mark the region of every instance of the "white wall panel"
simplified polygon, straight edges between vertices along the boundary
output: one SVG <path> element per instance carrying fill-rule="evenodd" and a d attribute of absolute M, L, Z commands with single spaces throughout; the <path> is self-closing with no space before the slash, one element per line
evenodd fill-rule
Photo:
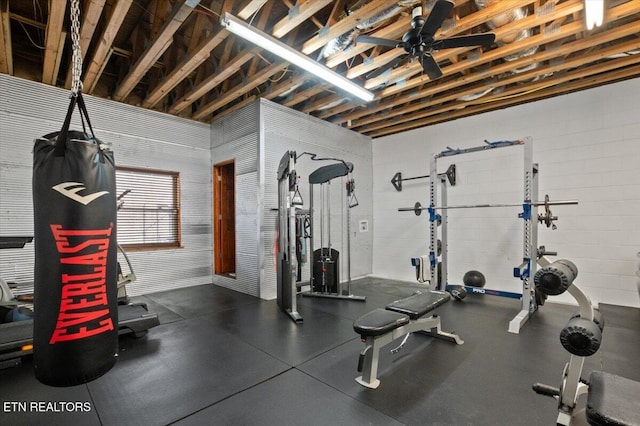
<path fill-rule="evenodd" d="M 640 78 L 589 90 L 470 117 L 373 140 L 374 200 L 376 229 L 373 254 L 374 275 L 410 281 L 415 280 L 409 258 L 428 251 L 427 217 L 394 211 L 398 207 L 412 206 L 417 201 L 428 204 L 428 181 L 407 182 L 400 194 L 388 183 L 395 172 L 402 171 L 404 177 L 428 174 L 429 156 L 450 146 L 463 148 L 481 145 L 484 140 L 508 140 L 533 136 L 534 161 L 540 164 L 539 189 L 540 198 L 548 193 L 552 199 L 578 199 L 578 206 L 556 206 L 551 211 L 560 217 L 555 230 L 539 227 L 539 244 L 576 263 L 579 269 L 578 283 L 595 302 L 640 307 L 640 301 L 636 284 L 636 255 L 640 250 L 640 135 L 640 99 L 628 93 L 640 93 Z M 522 221 L 513 217 L 519 209 L 478 209 L 469 211 L 450 211 L 450 282 L 459 282 L 467 269 L 479 269 L 487 275 L 487 287 L 512 290 L 520 287 L 518 280 L 510 277 L 510 269 L 518 264 L 521 256 Z M 477 153 L 450 157 L 459 167 L 459 184 L 449 189 L 449 205 L 519 201 L 522 197 L 521 159 L 508 157 L 513 147 L 486 152 L 486 157 L 476 162 Z M 553 300 L 571 302 L 571 297 L 564 295 Z M 406 226 L 415 231 L 415 235 L 407 235 Z"/>

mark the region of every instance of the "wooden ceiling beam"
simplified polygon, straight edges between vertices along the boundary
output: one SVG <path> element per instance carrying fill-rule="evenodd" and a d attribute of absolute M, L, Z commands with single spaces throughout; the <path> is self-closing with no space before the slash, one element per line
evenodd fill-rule
<path fill-rule="evenodd" d="M 182 61 L 178 65 L 158 86 L 153 89 L 142 103 L 142 107 L 149 108 L 154 106 L 199 66 L 209 58 L 212 50 L 228 37 L 229 32 L 223 28 L 218 26 L 218 30 L 213 32 L 211 35 L 201 42 L 195 52 L 188 56 Z M 245 1 L 239 11 L 238 16 L 245 20 L 260 9 L 266 1 L 264 0 L 253 0 L 251 1 Z M 234 2 L 231 0 L 226 0 L 222 7 L 223 11 L 230 11 Z M 179 112 L 197 99 L 193 99 L 189 104 L 182 106 L 178 106 Z M 175 110 L 176 104 L 170 109 Z M 192 98 L 188 94 L 185 98 Z"/>
<path fill-rule="evenodd" d="M 284 18 L 275 24 L 273 28 L 272 35 L 277 38 L 281 38 L 282 37 L 311 17 L 316 13 L 332 2 L 332 0 L 299 0 L 293 8 L 291 8 L 289 14 Z"/>
<path fill-rule="evenodd" d="M 261 9 L 268 0 L 244 0 L 241 4 L 238 10 L 237 15 L 240 19 L 246 20 Z"/>
<path fill-rule="evenodd" d="M 273 2 L 267 3 L 261 11 L 260 16 L 256 24 L 256 28 L 260 29 L 263 32 L 268 23 L 273 6 Z M 255 57 L 251 63 L 247 71 L 247 77 L 251 79 L 251 76 L 255 74 L 260 61 L 260 57 Z"/>
<path fill-rule="evenodd" d="M 133 0 L 117 0 L 117 3 L 113 5 L 104 30 L 96 47 L 95 51 L 87 69 L 83 80 L 84 90 L 87 93 L 92 93 L 113 50 L 112 46 L 115 38 L 128 12 Z"/>
<path fill-rule="evenodd" d="M 291 96 L 282 101 L 280 104 L 289 107 L 293 107 L 293 106 L 312 98 L 318 94 L 323 92 L 329 89 L 329 86 L 326 84 L 317 83 L 306 89 L 301 91 L 297 91 Z"/>
<path fill-rule="evenodd" d="M 10 19 L 9 0 L 0 0 L 0 73 L 12 75 L 14 74 L 13 58 L 11 36 Z"/>
<path fill-rule="evenodd" d="M 202 106 L 193 116 L 192 118 L 196 120 L 202 120 L 228 103 L 229 103 L 238 97 L 248 92 L 266 81 L 274 74 L 282 70 L 288 66 L 288 62 L 282 61 L 273 64 L 261 70 L 255 75 L 253 77 L 251 81 L 245 81 L 240 83 L 233 88 L 223 94 L 219 98 L 212 102 Z"/>
<path fill-rule="evenodd" d="M 279 84 L 275 87 L 271 87 L 269 91 L 263 96 L 267 99 L 273 99 L 280 96 L 284 93 L 305 82 L 306 80 L 305 75 L 296 75 L 292 77 Z"/>
<path fill-rule="evenodd" d="M 203 37 L 204 32 L 209 30 L 210 24 L 210 16 L 204 11 L 200 11 L 197 16 L 192 28 L 190 32 L 191 34 L 187 48 L 187 55 L 191 55 L 195 52 L 196 48 Z M 208 9 L 210 9 L 215 6 L 216 3 L 215 0 L 210 2 Z"/>
<path fill-rule="evenodd" d="M 81 15 L 82 19 L 80 37 L 80 47 L 82 58 L 84 59 L 89 48 L 91 40 L 99 21 L 101 15 L 103 11 L 106 0 L 89 0 L 85 10 L 82 11 Z M 65 82 L 65 88 L 70 90 L 72 79 L 72 70 L 73 64 L 70 62 L 67 72 L 67 76 Z"/>
<path fill-rule="evenodd" d="M 49 10 L 47 24 L 45 43 L 46 48 L 44 54 L 42 73 L 42 82 L 51 85 L 55 85 L 57 75 L 55 71 L 60 62 L 62 51 L 60 40 L 62 32 L 62 28 L 64 21 L 67 1 L 49 1 Z M 62 43 L 63 48 L 65 43 Z"/>
<path fill-rule="evenodd" d="M 255 47 L 240 52 L 217 73 L 205 79 L 182 97 L 170 108 L 169 113 L 176 114 L 180 112 L 197 100 L 205 95 L 214 88 L 229 78 L 234 74 L 247 62 L 252 59 L 260 49 Z"/>
<path fill-rule="evenodd" d="M 235 38 L 231 37 L 226 40 L 221 57 L 220 57 L 218 69 L 227 71 L 225 70 L 230 67 L 228 77 L 222 83 L 221 91 L 226 91 L 230 87 L 231 81 L 232 72 L 239 71 L 246 61 L 242 61 L 237 63 L 233 66 L 229 66 L 234 45 L 237 44 Z M 256 49 L 256 53 L 258 52 Z M 204 79 L 200 82 L 204 81 Z"/>
<path fill-rule="evenodd" d="M 200 1 L 201 0 L 187 0 L 180 5 L 175 7 L 172 16 L 164 22 L 163 26 L 159 29 L 158 34 L 154 37 L 152 42 L 138 59 L 124 78 L 119 84 L 112 98 L 117 101 L 123 101 L 131 92 L 153 65 L 162 55 L 173 42 L 173 36 Z"/>
<path fill-rule="evenodd" d="M 338 105 L 345 102 L 346 98 L 341 94 L 333 93 L 325 96 L 322 100 L 326 108 L 330 108 L 334 106 Z M 305 113 L 309 113 L 314 110 L 315 106 L 311 106 L 307 105 L 299 109 L 300 111 Z"/>

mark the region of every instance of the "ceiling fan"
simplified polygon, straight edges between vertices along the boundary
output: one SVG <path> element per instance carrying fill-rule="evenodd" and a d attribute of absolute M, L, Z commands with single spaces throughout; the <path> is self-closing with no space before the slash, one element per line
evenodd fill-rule
<path fill-rule="evenodd" d="M 402 39 L 398 41 L 375 37 L 361 36 L 356 37 L 357 42 L 367 43 L 396 48 L 401 47 L 407 52 L 389 63 L 366 75 L 368 79 L 377 77 L 389 69 L 396 67 L 407 57 L 414 57 L 420 60 L 425 74 L 432 80 L 438 79 L 443 75 L 441 69 L 432 56 L 432 52 L 444 49 L 475 46 L 487 46 L 495 41 L 495 33 L 485 33 L 459 36 L 437 40 L 433 36 L 453 10 L 454 4 L 451 0 L 437 0 L 430 13 L 426 18 L 421 15 L 423 9 L 419 7 L 414 8 L 411 24 L 412 28 L 403 35 Z"/>

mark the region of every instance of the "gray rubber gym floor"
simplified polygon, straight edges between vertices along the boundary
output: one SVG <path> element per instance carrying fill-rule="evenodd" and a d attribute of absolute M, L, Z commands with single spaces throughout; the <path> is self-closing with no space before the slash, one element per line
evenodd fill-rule
<path fill-rule="evenodd" d="M 412 285 L 368 277 L 354 282 L 353 293 L 367 296 L 367 303 L 298 297 L 299 308 L 305 323 L 296 325 L 277 307 L 276 301 L 265 301 L 210 284 L 138 297 L 160 315 L 162 324 L 142 339 L 120 338 L 120 360 L 110 372 L 92 383 L 68 388 L 45 387 L 33 377 L 31 360 L 27 358 L 20 367 L 0 371 L 0 425 L 167 425 L 548 425 L 555 424 L 556 401 L 536 394 L 530 388 L 535 381 L 558 386 L 568 356 L 559 343 L 558 333 L 577 308 L 547 302 L 517 335 L 506 332 L 508 322 L 518 311 L 519 301 L 489 296 L 468 296 L 464 302 L 450 302 L 439 308 L 444 331 L 457 331 L 465 342 L 462 346 L 414 334 L 400 353 L 382 352 L 378 378 L 383 382 L 377 390 L 364 389 L 354 381 L 361 341 L 352 328 L 354 318 L 413 292 Z M 585 363 L 584 376 L 596 368 L 640 381 L 640 309 L 600 305 L 606 324 L 601 350 Z M 82 413 L 42 412 L 16 412 L 11 402 L 88 402 L 90 411 Z"/>

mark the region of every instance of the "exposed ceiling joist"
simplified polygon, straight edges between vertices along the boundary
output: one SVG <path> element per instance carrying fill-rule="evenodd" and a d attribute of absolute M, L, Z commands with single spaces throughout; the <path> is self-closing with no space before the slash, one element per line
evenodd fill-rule
<path fill-rule="evenodd" d="M 138 59 L 118 86 L 113 98 L 119 102 L 126 98 L 147 72 L 162 55 L 173 42 L 173 36 L 201 0 L 187 0 L 180 5 L 175 7 L 171 17 L 167 19 L 162 27 L 153 41 Z"/>
<path fill-rule="evenodd" d="M 42 82 L 51 85 L 55 84 L 57 75 L 56 70 L 59 67 L 62 50 L 61 46 L 64 47 L 64 39 L 61 44 L 62 26 L 64 22 L 67 1 L 49 1 L 49 14 L 47 22 L 45 49 L 42 71 Z"/>
<path fill-rule="evenodd" d="M 332 2 L 332 0 L 306 0 L 304 1 L 298 1 L 295 6 L 291 9 L 287 16 L 275 24 L 272 33 L 273 36 L 277 38 L 281 38 L 317 12 Z"/>
<path fill-rule="evenodd" d="M 85 73 L 83 80 L 84 91 L 88 93 L 92 93 L 100 77 L 113 50 L 112 46 L 115 38 L 128 12 L 133 0 L 117 0 L 117 3 L 112 7 L 111 12 L 107 20 L 106 26 L 101 35 L 96 49 Z"/>
<path fill-rule="evenodd" d="M 203 106 L 191 117 L 196 120 L 202 119 L 212 114 L 226 104 L 249 92 L 268 80 L 272 75 L 284 69 L 289 65 L 287 62 L 281 61 L 268 66 L 252 77 L 251 81 L 243 81 L 215 100 Z"/>
<path fill-rule="evenodd" d="M 8 0 L 0 0 L 0 72 L 11 75 L 14 75 L 12 45 L 11 36 L 9 2 Z"/>

